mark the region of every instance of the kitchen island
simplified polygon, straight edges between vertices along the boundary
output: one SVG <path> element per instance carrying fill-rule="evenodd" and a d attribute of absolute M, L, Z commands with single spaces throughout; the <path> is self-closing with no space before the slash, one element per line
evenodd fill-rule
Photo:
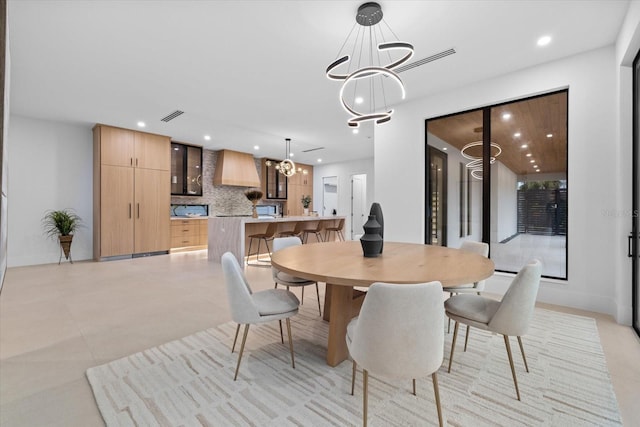
<path fill-rule="evenodd" d="M 280 232 L 293 230 L 296 224 L 302 221 L 309 222 L 309 228 L 314 227 L 319 221 L 323 221 L 325 226 L 332 226 L 337 225 L 342 216 L 304 216 L 257 218 L 242 216 L 230 216 L 226 217 L 210 216 L 208 223 L 208 259 L 219 263 L 222 255 L 226 252 L 232 252 L 241 264 L 244 262 L 249 241 L 248 235 L 264 233 L 270 223 L 277 222 L 276 238 Z M 317 242 L 313 234 L 309 236 L 308 243 Z M 262 249 L 262 253 L 267 254 L 266 249 Z M 336 234 L 332 234 L 329 238 L 334 238 Z"/>

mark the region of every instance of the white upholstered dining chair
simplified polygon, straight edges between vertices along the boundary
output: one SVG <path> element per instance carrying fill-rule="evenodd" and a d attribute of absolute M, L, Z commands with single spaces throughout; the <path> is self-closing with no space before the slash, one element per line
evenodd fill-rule
<path fill-rule="evenodd" d="M 457 295 L 446 300 L 444 305 L 447 316 L 455 321 L 454 333 L 449 361 L 448 373 L 450 372 L 453 359 L 458 329 L 460 323 L 497 333 L 503 335 L 518 401 L 521 399 L 509 340 L 509 336 L 517 336 L 526 371 L 529 372 L 521 337 L 527 332 L 534 308 L 540 281 L 542 267 L 540 261 L 534 260 L 521 269 L 514 279 L 500 302 L 478 295 L 471 294 Z"/>
<path fill-rule="evenodd" d="M 241 325 L 245 325 L 244 332 L 234 377 L 234 382 L 237 378 L 240 365 L 250 325 L 275 320 L 279 320 L 281 339 L 284 343 L 282 333 L 282 319 L 286 319 L 287 328 L 292 367 L 295 369 L 295 363 L 291 333 L 290 318 L 298 312 L 299 300 L 292 292 L 282 289 L 269 289 L 253 293 L 233 253 L 228 252 L 222 255 L 221 262 L 229 301 L 232 320 L 238 324 L 232 348 L 233 353 Z"/>
<path fill-rule="evenodd" d="M 481 281 L 469 284 L 459 286 L 443 287 L 443 292 L 449 292 L 450 297 L 456 294 L 471 293 L 479 295 L 485 289 L 485 280 L 481 280 Z M 481 242 L 465 240 L 460 247 L 461 250 L 478 254 L 488 258 L 489 252 L 489 244 Z M 469 332 L 469 328 L 467 327 L 465 338 L 465 342 L 464 351 L 466 351 L 468 342 Z M 450 331 L 451 321 L 449 318 L 448 323 L 448 334 Z"/>
<path fill-rule="evenodd" d="M 413 380 L 413 393 L 416 394 L 416 379 L 431 374 L 432 378 L 439 423 L 443 425 L 437 378 L 437 371 L 442 364 L 444 343 L 444 310 L 442 296 L 442 288 L 440 282 L 417 284 L 402 284 L 374 283 L 369 288 L 359 315 L 348 324 L 346 338 L 350 356 L 353 360 L 352 395 L 354 391 L 357 364 L 363 368 L 363 426 L 367 425 L 368 393 L 368 373 L 387 377 Z"/>
<path fill-rule="evenodd" d="M 296 277 L 281 271 L 272 266 L 272 275 L 276 289 L 278 285 L 286 286 L 287 291 L 291 287 L 301 287 L 302 291 L 301 304 L 303 304 L 304 298 L 304 287 L 315 284 L 317 296 L 319 314 L 322 316 L 318 283 L 314 281 Z M 274 253 L 280 250 L 288 247 L 301 245 L 302 243 L 299 237 L 282 237 L 280 238 L 275 238 L 272 244 Z"/>

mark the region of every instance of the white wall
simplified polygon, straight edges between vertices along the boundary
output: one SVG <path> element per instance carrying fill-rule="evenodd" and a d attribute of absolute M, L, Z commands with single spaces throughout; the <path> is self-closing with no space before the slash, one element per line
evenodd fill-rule
<path fill-rule="evenodd" d="M 314 194 L 316 199 L 322 196 L 322 177 L 337 176 L 337 215 L 346 217 L 345 228 L 344 234 L 346 239 L 350 239 L 351 220 L 350 216 L 351 210 L 351 185 L 350 180 L 352 175 L 357 174 L 367 174 L 367 205 L 369 206 L 375 201 L 373 195 L 375 194 L 374 181 L 374 163 L 373 159 L 364 159 L 347 162 L 343 162 L 314 166 Z M 386 208 L 383 203 L 382 207 L 385 220 L 385 231 L 386 229 Z"/>
<path fill-rule="evenodd" d="M 376 199 L 385 207 L 385 236 L 391 240 L 417 242 L 424 232 L 424 196 L 416 196 L 424 193 L 424 119 L 522 98 L 569 87 L 569 116 L 568 120 L 569 140 L 569 237 L 568 280 L 564 282 L 544 280 L 539 295 L 539 300 L 613 314 L 624 312 L 630 305 L 630 300 L 621 300 L 615 293 L 611 282 L 618 262 L 624 255 L 620 249 L 620 242 L 626 238 L 618 229 L 619 218 L 607 218 L 600 215 L 602 207 L 616 206 L 621 201 L 614 190 L 621 178 L 629 180 L 631 176 L 621 177 L 617 175 L 619 160 L 617 133 L 618 121 L 616 114 L 616 71 L 614 48 L 610 46 L 438 94 L 410 103 L 398 106 L 391 121 L 376 129 L 375 139 Z M 503 291 L 511 280 L 496 278 L 488 282 L 489 291 Z M 618 321 L 630 324 L 630 318 L 618 317 Z M 595 174 L 594 171 L 611 171 L 607 175 Z M 403 168 L 383 168 L 390 163 Z M 618 305 L 625 305 L 624 310 L 618 311 Z M 408 182 L 415 183 L 410 187 L 403 184 Z"/>
<path fill-rule="evenodd" d="M 515 174 L 500 161 L 496 161 L 491 168 L 491 193 L 492 197 L 491 204 L 491 222 L 490 243 L 496 243 L 513 236 L 517 231 L 517 175 Z"/>
<path fill-rule="evenodd" d="M 12 200 L 9 206 L 8 267 L 59 262 L 59 244 L 44 235 L 41 220 L 47 210 L 71 208 L 83 219 L 84 227 L 77 232 L 72 245 L 72 256 L 74 260 L 92 259 L 92 202 L 93 186 L 92 182 L 93 152 L 91 127 L 58 123 L 12 115 L 8 149 L 11 161 L 9 173 L 9 191 Z"/>

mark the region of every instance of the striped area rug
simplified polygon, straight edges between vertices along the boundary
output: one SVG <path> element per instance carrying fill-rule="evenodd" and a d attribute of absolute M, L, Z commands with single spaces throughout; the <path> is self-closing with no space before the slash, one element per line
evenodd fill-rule
<path fill-rule="evenodd" d="M 359 370 L 355 396 L 350 396 L 351 361 L 346 361 L 334 368 L 327 366 L 324 359 L 328 325 L 313 312 L 314 304 L 306 304 L 292 321 L 296 369 L 291 369 L 288 346 L 281 344 L 277 322 L 251 326 L 238 381 L 232 381 L 238 352 L 231 354 L 230 349 L 236 324 L 227 323 L 88 370 L 87 375 L 99 408 L 107 426 L 338 426 L 361 425 L 362 409 L 361 374 Z M 451 375 L 446 372 L 452 334 L 445 335 L 445 359 L 438 375 L 445 424 L 456 426 L 542 426 L 622 425 L 594 319 L 536 309 L 532 326 L 524 341 L 530 373 L 526 374 L 515 338 L 511 343 L 523 402 L 517 401 L 502 337 L 478 330 L 472 330 L 468 351 L 462 352 L 464 339 L 459 339 Z M 371 375 L 369 383 L 369 424 L 375 426 L 438 425 L 431 377 L 418 379 L 418 396 L 411 395 L 411 382 L 390 380 Z"/>

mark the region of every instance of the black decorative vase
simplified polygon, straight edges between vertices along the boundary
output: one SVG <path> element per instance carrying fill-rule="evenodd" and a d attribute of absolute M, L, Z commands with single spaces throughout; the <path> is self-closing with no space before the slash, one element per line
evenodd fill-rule
<path fill-rule="evenodd" d="M 380 255 L 383 242 L 382 238 L 379 233 L 381 227 L 374 215 L 369 215 L 369 219 L 363 226 L 365 233 L 360 239 L 364 257 L 376 257 Z"/>
<path fill-rule="evenodd" d="M 384 240 L 384 222 L 382 210 L 380 203 L 374 202 L 371 206 L 369 215 L 375 216 L 377 222 L 379 223 L 380 227 L 379 233 L 382 240 Z M 383 244 L 380 245 L 380 253 L 384 252 L 383 251 Z"/>

